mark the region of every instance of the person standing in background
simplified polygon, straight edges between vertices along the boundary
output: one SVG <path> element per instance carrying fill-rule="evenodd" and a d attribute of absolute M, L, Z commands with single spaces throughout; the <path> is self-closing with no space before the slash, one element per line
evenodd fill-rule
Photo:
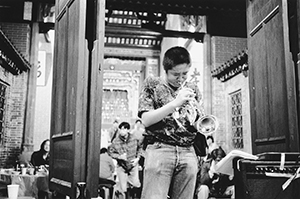
<path fill-rule="evenodd" d="M 113 158 L 117 160 L 117 168 L 116 166 L 117 178 L 119 179 L 119 183 L 117 183 L 117 188 L 121 193 L 125 198 L 127 194 L 127 184 L 129 183 L 132 187 L 139 188 L 141 184 L 139 178 L 138 163 L 140 156 L 140 148 L 138 140 L 133 136 L 129 134 L 130 128 L 130 124 L 127 122 L 122 122 L 119 126 L 118 136 L 113 140 L 111 144 L 108 148 L 108 154 Z"/>
<path fill-rule="evenodd" d="M 118 119 L 116 119 L 114 120 L 112 125 L 113 125 L 111 129 L 110 127 L 108 134 L 109 132 L 109 138 L 110 140 L 108 141 L 112 142 L 117 136 L 118 132 L 118 127 L 119 123 Z"/>
<path fill-rule="evenodd" d="M 144 139 L 145 129 L 144 125 L 142 123 L 141 119 L 137 119 L 135 122 L 135 124 L 134 128 L 131 132 L 132 135 L 137 139 L 139 143 L 139 147 L 142 148 L 144 143 L 143 144 Z M 141 183 L 141 187 L 136 190 L 137 196 L 139 199 L 141 195 L 141 192 L 143 184 L 143 171 L 145 158 L 144 157 L 144 150 L 141 150 L 141 155 L 138 163 L 139 165 L 139 178 Z"/>
<path fill-rule="evenodd" d="M 190 54 L 185 48 L 177 46 L 171 48 L 164 53 L 163 64 L 165 72 L 165 78 L 155 77 L 148 77 L 145 81 L 140 95 L 138 115 L 142 120 L 146 128 L 146 139 L 147 145 L 145 153 L 144 176 L 142 195 L 141 199 L 165 199 L 169 196 L 173 199 L 193 199 L 195 188 L 198 169 L 198 162 L 193 145 L 197 132 L 197 120 L 204 115 L 202 103 L 202 96 L 195 82 L 186 82 L 191 65 Z"/>
<path fill-rule="evenodd" d="M 138 140 L 140 144 L 142 144 L 144 137 L 145 129 L 143 125 L 141 120 L 139 119 L 138 118 L 135 122 L 134 128 L 131 132 L 132 135 Z"/>

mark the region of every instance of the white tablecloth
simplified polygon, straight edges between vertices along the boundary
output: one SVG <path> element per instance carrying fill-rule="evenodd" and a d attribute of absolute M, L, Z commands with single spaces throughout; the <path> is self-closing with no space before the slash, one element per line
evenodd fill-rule
<path fill-rule="evenodd" d="M 10 184 L 18 184 L 19 186 L 19 190 L 18 195 L 19 197 L 24 196 L 28 196 L 36 198 L 38 198 L 38 192 L 41 191 L 49 192 L 48 177 L 49 176 L 45 174 L 27 175 L 29 174 L 21 175 L 22 174 L 17 175 L 12 173 L 2 171 L 0 174 L 0 181 Z"/>

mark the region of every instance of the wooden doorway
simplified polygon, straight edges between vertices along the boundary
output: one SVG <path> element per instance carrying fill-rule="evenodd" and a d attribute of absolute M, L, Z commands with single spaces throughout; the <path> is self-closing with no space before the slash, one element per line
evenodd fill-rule
<path fill-rule="evenodd" d="M 251 116 L 252 146 L 254 154 L 270 151 L 280 151 L 284 152 L 291 151 L 299 151 L 299 145 L 298 122 L 296 87 L 297 77 L 295 73 L 295 68 L 296 64 L 292 59 L 292 53 L 290 48 L 289 31 L 289 15 L 288 11 L 289 7 L 287 0 L 271 0 L 269 1 L 248 1 L 247 10 L 248 14 L 247 19 L 249 57 Z"/>
<path fill-rule="evenodd" d="M 54 76 L 51 129 L 51 143 L 52 153 L 50 161 L 50 189 L 54 190 L 65 195 L 75 198 L 78 193 L 78 188 L 76 192 L 76 183 L 81 182 L 86 182 L 86 193 L 88 198 L 97 196 L 98 179 L 93 176 L 98 176 L 99 164 L 99 152 L 100 142 L 101 121 L 102 69 L 104 46 L 104 20 L 99 20 L 104 18 L 105 1 L 57 0 L 56 3 L 56 19 L 55 23 L 56 27 L 54 60 Z"/>

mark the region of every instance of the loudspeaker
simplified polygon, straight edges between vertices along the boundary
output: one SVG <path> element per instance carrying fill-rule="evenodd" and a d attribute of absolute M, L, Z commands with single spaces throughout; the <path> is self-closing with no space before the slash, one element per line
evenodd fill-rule
<path fill-rule="evenodd" d="M 290 177 L 277 177 L 281 175 L 278 175 L 275 177 L 271 177 L 266 174 L 271 172 L 269 171 L 273 171 L 273 174 L 279 173 L 280 162 L 268 161 L 255 161 L 249 160 L 233 159 L 234 174 L 235 194 L 235 199 L 300 199 L 300 178 L 294 179 L 287 188 L 283 190 L 282 186 Z M 285 171 L 286 173 L 289 171 L 296 171 L 300 165 L 290 164 Z M 293 175 L 295 173 L 289 173 Z M 284 171 L 281 172 L 284 174 Z"/>

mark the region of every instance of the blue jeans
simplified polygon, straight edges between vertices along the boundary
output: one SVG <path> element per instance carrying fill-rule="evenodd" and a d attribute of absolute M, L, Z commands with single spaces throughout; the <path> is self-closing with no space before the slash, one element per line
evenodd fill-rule
<path fill-rule="evenodd" d="M 127 192 L 127 189 L 128 183 L 132 185 L 133 187 L 137 187 L 137 188 L 141 186 L 140 182 L 139 177 L 138 165 L 137 165 L 130 171 L 129 176 L 126 172 L 125 174 L 125 170 L 120 166 L 117 166 L 116 168 L 117 176 L 119 181 L 117 182 L 116 186 L 122 193 Z"/>
<path fill-rule="evenodd" d="M 172 199 L 193 199 L 194 195 L 197 174 L 198 168 L 198 163 L 193 146 L 187 147 L 174 146 L 165 144 L 163 143 L 158 142 L 147 146 L 145 156 L 144 181 L 143 186 L 142 195 L 141 199 L 167 199 L 168 194 Z"/>

